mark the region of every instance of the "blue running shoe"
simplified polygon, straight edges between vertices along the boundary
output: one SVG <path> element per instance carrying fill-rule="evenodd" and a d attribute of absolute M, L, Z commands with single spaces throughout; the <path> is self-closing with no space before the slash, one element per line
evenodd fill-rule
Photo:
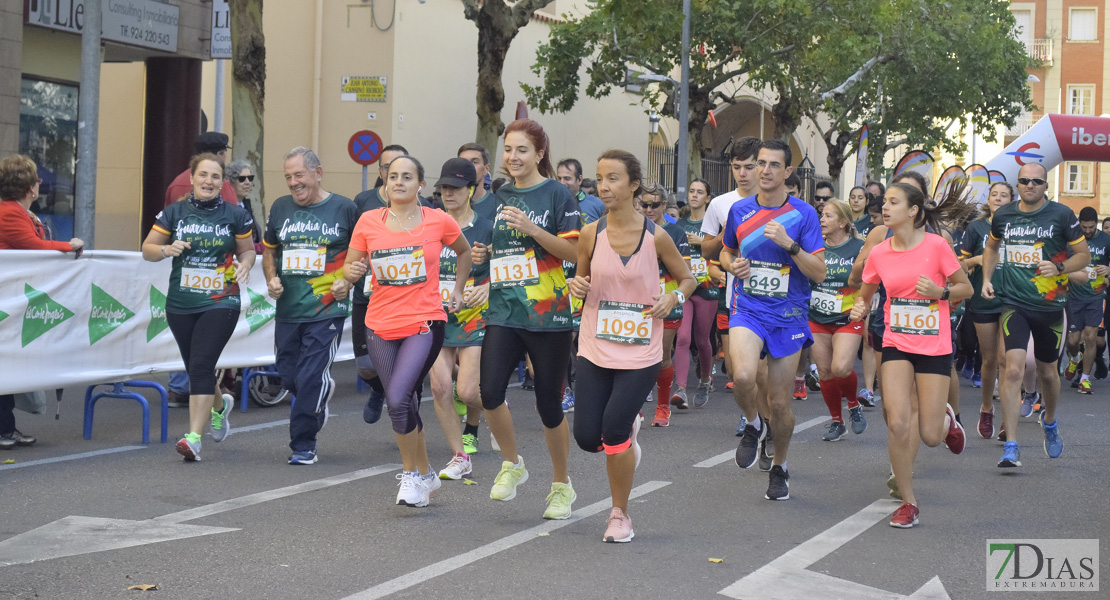
<path fill-rule="evenodd" d="M 1017 442 L 1009 441 L 1004 444 L 1004 453 L 998 464 L 998 468 L 1012 468 L 1022 466 L 1020 460 L 1020 449 Z"/>
<path fill-rule="evenodd" d="M 1046 453 L 1049 458 L 1057 458 L 1061 455 L 1063 447 L 1063 442 L 1058 433 L 1058 419 L 1050 425 L 1044 422 L 1044 413 L 1042 412 L 1040 418 L 1045 437 L 1044 448 Z"/>
<path fill-rule="evenodd" d="M 376 423 L 381 417 L 386 398 L 384 394 L 372 390 L 365 406 L 363 416 L 366 423 L 371 424 Z"/>
<path fill-rule="evenodd" d="M 1029 418 L 1033 413 L 1033 407 L 1038 398 L 1038 392 L 1034 392 L 1030 393 L 1022 393 L 1022 400 L 1019 413 L 1022 418 Z"/>
<path fill-rule="evenodd" d="M 972 386 L 975 388 L 982 388 L 982 383 L 981 372 L 976 371 L 972 378 Z"/>
<path fill-rule="evenodd" d="M 742 436 L 747 423 L 746 417 L 742 415 L 738 426 L 736 432 L 736 436 Z"/>
<path fill-rule="evenodd" d="M 318 461 L 316 451 L 312 450 L 308 450 L 306 451 L 297 451 L 292 454 L 289 459 L 288 464 L 293 465 L 309 465 L 314 464 Z"/>
<path fill-rule="evenodd" d="M 573 411 L 575 404 L 575 396 L 573 391 L 569 385 L 565 389 L 562 399 L 561 406 L 564 413 Z"/>

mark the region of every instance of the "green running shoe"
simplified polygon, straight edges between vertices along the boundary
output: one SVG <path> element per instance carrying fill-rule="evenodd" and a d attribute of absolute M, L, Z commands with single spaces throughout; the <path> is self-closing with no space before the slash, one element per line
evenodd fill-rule
<path fill-rule="evenodd" d="M 462 440 L 464 448 L 464 452 L 469 455 L 476 454 L 479 450 L 479 444 L 477 436 L 473 434 L 462 434 Z"/>
<path fill-rule="evenodd" d="M 502 501 L 508 501 L 515 498 L 517 486 L 527 481 L 528 474 L 522 457 L 517 456 L 520 463 L 520 467 L 515 467 L 514 463 L 507 461 L 503 461 L 501 469 L 495 478 L 495 481 L 490 494 L 491 499 Z"/>
<path fill-rule="evenodd" d="M 568 483 L 552 482 L 551 491 L 546 499 L 547 507 L 543 516 L 544 519 L 563 520 L 569 518 L 572 512 L 572 504 L 576 498 L 576 494 L 568 477 Z"/>
<path fill-rule="evenodd" d="M 230 432 L 230 424 L 228 418 L 233 408 L 234 402 L 234 398 L 229 394 L 222 394 L 223 408 L 221 411 L 211 410 L 210 434 L 215 442 L 222 442 Z"/>

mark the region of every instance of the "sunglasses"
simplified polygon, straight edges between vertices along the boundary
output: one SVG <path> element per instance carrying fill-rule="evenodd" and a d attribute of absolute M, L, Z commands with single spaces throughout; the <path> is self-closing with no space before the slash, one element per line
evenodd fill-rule
<path fill-rule="evenodd" d="M 662 202 L 657 202 L 655 203 L 641 203 L 641 206 L 646 209 L 656 210 L 666 204 Z"/>
<path fill-rule="evenodd" d="M 1017 180 L 1018 184 L 1023 185 L 1029 185 L 1040 186 L 1046 184 L 1046 180 L 1042 178 L 1018 178 Z"/>
<path fill-rule="evenodd" d="M 241 175 L 237 178 L 240 183 L 248 181 L 254 182 L 255 176 L 253 175 Z"/>
<path fill-rule="evenodd" d="M 815 202 L 827 202 L 832 199 L 832 196 L 815 196 L 814 199 Z"/>

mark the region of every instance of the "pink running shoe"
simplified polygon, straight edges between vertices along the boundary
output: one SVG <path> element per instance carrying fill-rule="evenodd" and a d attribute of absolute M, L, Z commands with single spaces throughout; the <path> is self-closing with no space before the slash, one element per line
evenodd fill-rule
<path fill-rule="evenodd" d="M 613 507 L 607 520 L 607 527 L 603 537 L 603 542 L 614 543 L 623 543 L 630 542 L 634 537 L 634 533 L 631 520 L 619 507 Z"/>

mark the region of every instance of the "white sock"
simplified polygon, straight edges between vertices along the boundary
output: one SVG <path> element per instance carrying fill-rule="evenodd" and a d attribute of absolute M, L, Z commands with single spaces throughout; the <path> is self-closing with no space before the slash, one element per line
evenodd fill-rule
<path fill-rule="evenodd" d="M 751 426 L 758 430 L 762 429 L 762 422 L 760 417 L 757 413 L 757 416 L 755 420 L 748 423 Z"/>
<path fill-rule="evenodd" d="M 1081 378 L 1081 382 L 1084 381 L 1088 381 L 1089 377 L 1087 374 L 1083 374 Z"/>

